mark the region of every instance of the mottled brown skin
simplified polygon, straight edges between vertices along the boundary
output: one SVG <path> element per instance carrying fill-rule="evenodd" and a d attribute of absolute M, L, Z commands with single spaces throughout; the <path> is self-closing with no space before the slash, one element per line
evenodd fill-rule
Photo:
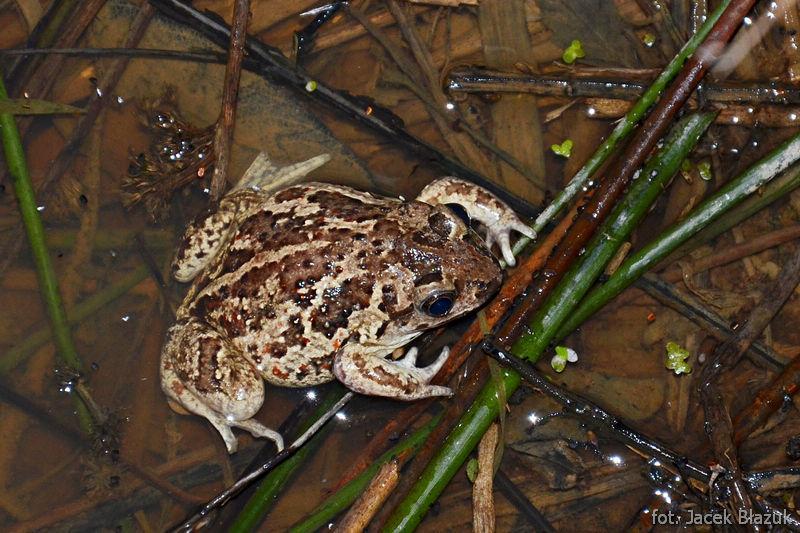
<path fill-rule="evenodd" d="M 250 189 L 240 189 L 223 198 L 219 210 L 192 224 L 173 266 L 177 280 L 194 280 L 168 336 L 162 356 L 162 388 L 174 402 L 209 419 L 221 433 L 232 452 L 237 445 L 229 427 L 234 425 L 278 441 L 279 436 L 252 419 L 264 400 L 263 380 L 281 386 L 310 386 L 337 378 L 356 392 L 407 400 L 450 393 L 449 389 L 428 384 L 446 358 L 446 352 L 430 367 L 416 368 L 414 353 L 397 362 L 385 358 L 424 331 L 480 307 L 500 285 L 503 270 L 478 236 L 445 206 L 379 197 L 341 186 L 309 182 L 269 195 Z M 473 185 L 460 182 L 472 198 L 486 192 Z M 474 211 L 488 212 L 486 206 L 468 205 Z M 447 303 L 444 313 L 430 302 Z"/>
<path fill-rule="evenodd" d="M 421 203 L 378 199 L 365 194 L 347 195 L 332 187 L 316 190 L 315 184 L 293 187 L 275 196 L 274 203 L 297 203 L 277 213 L 270 201 L 247 217 L 234 236 L 230 251 L 221 258 L 219 266 L 210 268 L 223 283 L 198 280 L 197 297 L 185 303 L 185 314 L 215 325 L 257 365 L 266 381 L 285 386 L 305 386 L 331 381 L 333 357 L 345 342 L 360 342 L 365 335 L 371 343 L 380 343 L 384 337 L 417 333 L 443 322 L 416 312 L 411 294 L 440 285 L 446 277 L 468 305 L 457 306 L 445 319 L 449 320 L 480 305 L 497 289 L 502 274 L 490 251 L 471 242 L 471 235 L 460 220 L 444 208 Z M 367 321 L 371 324 L 366 330 L 352 329 Z M 310 205 L 318 206 L 313 212 L 299 213 Z M 374 293 L 379 295 L 377 305 L 371 308 Z"/>

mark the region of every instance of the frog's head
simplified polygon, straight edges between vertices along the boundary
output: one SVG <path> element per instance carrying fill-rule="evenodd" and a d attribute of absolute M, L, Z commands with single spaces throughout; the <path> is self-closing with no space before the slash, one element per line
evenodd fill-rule
<path fill-rule="evenodd" d="M 406 330 L 424 330 L 438 325 L 470 312 L 480 307 L 496 292 L 503 280 L 503 272 L 498 261 L 486 247 L 481 238 L 473 231 L 449 208 L 442 206 L 429 206 L 430 211 L 425 223 L 417 226 L 409 235 L 405 246 L 403 263 L 413 273 L 413 312 L 405 325 Z"/>

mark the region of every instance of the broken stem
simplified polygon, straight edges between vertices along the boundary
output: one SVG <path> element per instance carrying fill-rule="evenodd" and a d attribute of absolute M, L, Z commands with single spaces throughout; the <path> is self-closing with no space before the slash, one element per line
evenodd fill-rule
<path fill-rule="evenodd" d="M 250 0 L 235 0 L 234 5 L 234 11 L 232 27 L 230 33 L 229 54 L 225 74 L 220 115 L 217 121 L 214 139 L 214 151 L 216 158 L 210 186 L 210 199 L 212 203 L 217 203 L 225 192 L 230 155 L 230 146 L 232 141 L 241 72 L 249 13 Z"/>

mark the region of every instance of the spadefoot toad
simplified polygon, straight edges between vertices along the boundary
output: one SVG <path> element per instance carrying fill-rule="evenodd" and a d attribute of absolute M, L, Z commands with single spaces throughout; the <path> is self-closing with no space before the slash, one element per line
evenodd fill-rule
<path fill-rule="evenodd" d="M 175 404 L 208 419 L 221 434 L 231 454 L 238 445 L 230 427 L 244 428 L 255 436 L 271 438 L 282 449 L 282 437 L 253 418 L 264 402 L 264 381 L 280 386 L 305 387 L 337 379 L 358 393 L 408 400 L 451 394 L 450 388 L 428 384 L 448 357 L 447 348 L 429 367 L 417 368 L 414 347 L 400 361 L 385 358 L 423 332 L 480 307 L 500 285 L 503 271 L 487 246 L 444 204 L 459 204 L 487 229 L 487 242 L 497 242 L 507 262 L 514 264 L 509 245 L 510 229 L 533 236 L 507 205 L 479 186 L 453 178 L 443 178 L 427 186 L 415 201 L 381 197 L 343 186 L 320 183 L 295 185 L 273 194 L 262 193 L 260 185 L 270 181 L 273 172 L 245 180 L 223 198 L 217 210 L 189 226 L 172 267 L 177 281 L 194 281 L 177 314 L 177 323 L 169 330 L 161 360 L 162 389 Z"/>

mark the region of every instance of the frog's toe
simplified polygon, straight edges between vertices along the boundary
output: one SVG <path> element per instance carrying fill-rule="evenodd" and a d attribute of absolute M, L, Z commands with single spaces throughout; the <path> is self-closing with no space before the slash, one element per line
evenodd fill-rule
<path fill-rule="evenodd" d="M 226 448 L 229 454 L 235 453 L 238 449 L 238 441 L 233 433 L 229 424 L 223 417 L 215 416 L 210 416 L 206 414 L 204 415 L 219 433 L 225 442 Z"/>
<path fill-rule="evenodd" d="M 241 421 L 235 421 L 231 424 L 247 431 L 257 438 L 267 438 L 271 440 L 275 443 L 278 452 L 282 451 L 284 447 L 284 442 L 282 436 L 277 432 L 265 426 L 259 422 L 253 419 L 248 419 Z"/>
<path fill-rule="evenodd" d="M 336 355 L 333 369 L 337 379 L 353 391 L 369 395 L 388 397 L 407 401 L 436 396 L 448 396 L 452 394 L 449 388 L 428 384 L 445 362 L 449 354 L 449 349 L 445 348 L 436 360 L 430 365 L 422 368 L 415 366 L 417 350 L 412 348 L 403 359 L 396 361 L 388 360 L 375 354 L 363 353 L 359 349 L 345 348 Z"/>
<path fill-rule="evenodd" d="M 488 248 L 491 248 L 494 243 L 497 243 L 505 262 L 510 266 L 515 266 L 515 260 L 510 243 L 510 231 L 514 230 L 522 234 L 531 239 L 535 239 L 537 233 L 515 218 L 509 221 L 501 219 L 487 228 L 487 235 L 485 241 Z"/>
<path fill-rule="evenodd" d="M 416 362 L 418 355 L 419 351 L 417 347 L 411 347 L 402 358 L 397 361 L 397 364 L 405 366 L 411 368 L 416 368 Z"/>
<path fill-rule="evenodd" d="M 444 346 L 436 360 L 428 366 L 422 368 L 418 368 L 417 370 L 421 377 L 426 383 L 433 379 L 433 377 L 437 374 L 449 357 L 450 351 L 449 346 Z"/>

